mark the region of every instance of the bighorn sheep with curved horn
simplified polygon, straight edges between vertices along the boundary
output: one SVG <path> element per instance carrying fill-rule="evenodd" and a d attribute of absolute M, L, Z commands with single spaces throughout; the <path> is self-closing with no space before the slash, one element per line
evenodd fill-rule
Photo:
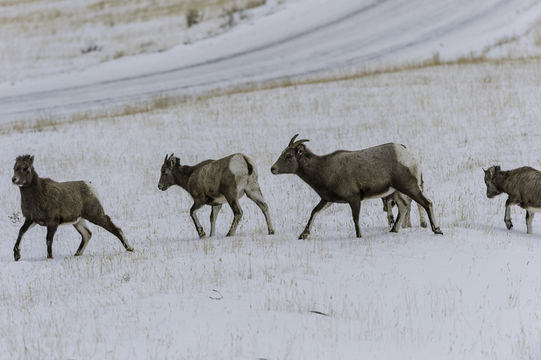
<path fill-rule="evenodd" d="M 223 204 L 227 201 L 233 211 L 234 218 L 227 236 L 233 236 L 243 213 L 238 201 L 245 193 L 261 210 L 266 220 L 269 234 L 274 234 L 268 210 L 268 206 L 265 202 L 258 183 L 258 179 L 255 167 L 249 158 L 242 154 L 234 154 L 218 160 L 206 160 L 194 166 L 181 165 L 179 158 L 172 155 L 166 155 L 161 170 L 161 176 L 159 180 L 158 188 L 163 191 L 167 190 L 171 185 L 178 185 L 188 192 L 192 197 L 194 202 L 190 210 L 190 214 L 200 238 L 204 237 L 205 233 L 196 215 L 196 211 L 204 205 L 208 205 L 212 207 L 210 218 L 210 236 L 214 235 L 216 218 Z"/>
<path fill-rule="evenodd" d="M 52 245 L 54 235 L 59 225 L 72 224 L 81 236 L 82 240 L 75 256 L 82 255 L 92 235 L 91 231 L 86 226 L 85 219 L 107 230 L 117 237 L 127 251 L 133 251 L 132 247 L 128 244 L 121 229 L 117 227 L 105 213 L 99 200 L 88 183 L 83 181 L 57 182 L 47 178 L 40 178 L 33 167 L 34 156 L 24 155 L 16 158 L 12 182 L 19 187 L 21 195 L 21 209 L 25 220 L 19 232 L 14 248 L 14 257 L 17 262 L 20 258 L 19 246 L 22 238 L 26 231 L 36 224 L 47 227 L 46 241 L 47 245 L 47 258 L 52 258 Z"/>
<path fill-rule="evenodd" d="M 403 145 L 391 143 L 356 151 L 339 150 L 329 154 L 321 156 L 314 154 L 303 144 L 310 140 L 304 139 L 295 141 L 298 135 L 293 136 L 286 148 L 271 168 L 273 174 L 291 173 L 296 174 L 317 192 L 321 199 L 312 212 L 304 231 L 300 234 L 299 239 L 306 239 L 310 232 L 310 227 L 317 213 L 332 203 L 348 203 L 351 208 L 357 238 L 361 236 L 358 220 L 361 200 L 379 197 L 384 197 L 396 191 L 400 192 L 408 196 L 418 203 L 427 211 L 432 230 L 436 234 L 443 234 L 435 222 L 432 202 L 423 194 L 421 173 L 416 161 Z M 398 218 L 391 231 L 398 232 L 406 210 L 401 203 Z"/>

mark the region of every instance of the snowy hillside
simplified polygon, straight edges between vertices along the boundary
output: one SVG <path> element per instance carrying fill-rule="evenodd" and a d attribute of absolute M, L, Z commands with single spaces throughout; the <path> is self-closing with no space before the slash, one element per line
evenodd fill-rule
<path fill-rule="evenodd" d="M 527 236 L 523 209 L 513 208 L 514 229 L 508 232 L 503 221 L 505 197 L 486 199 L 482 168 L 499 163 L 504 169 L 526 165 L 541 168 L 539 127 L 541 62 L 536 56 L 536 25 L 539 5 L 534 2 L 456 2 L 454 6 L 425 1 L 404 9 L 402 2 L 307 1 L 278 2 L 272 12 L 255 14 L 253 23 L 241 24 L 222 35 L 157 54 L 130 57 L 64 74 L 1 84 L 0 166 L 4 175 L 0 187 L 4 239 L 0 251 L 0 358 L 135 359 L 537 359 L 541 357 L 541 219 L 534 220 L 533 234 Z M 405 144 L 422 164 L 425 186 L 445 236 L 437 236 L 419 226 L 416 206 L 412 211 L 414 228 L 389 234 L 379 199 L 362 202 L 360 226 L 364 237 L 356 240 L 349 207 L 335 203 L 315 220 L 309 240 L 296 240 L 319 197 L 295 175 L 271 175 L 270 167 L 295 132 L 311 140 L 306 146 L 319 155 L 341 148 L 357 149 L 392 141 Z M 61 181 L 83 179 L 92 181 L 109 215 L 123 230 L 136 251 L 127 254 L 114 236 L 90 224 L 93 237 L 82 257 L 73 257 L 81 239 L 72 226 L 60 227 L 53 245 L 54 260 L 46 260 L 45 229 L 37 226 L 28 232 L 21 243 L 21 260 L 14 263 L 12 248 L 22 221 L 19 190 L 10 183 L 15 156 L 27 153 L 35 154 L 35 168 L 39 175 Z M 226 204 L 217 221 L 217 237 L 199 239 L 189 216 L 190 196 L 177 186 L 162 193 L 157 187 L 163 155 L 173 152 L 187 165 L 241 151 L 253 158 L 277 234 L 268 237 L 262 213 L 246 197 L 239 201 L 245 213 L 234 238 L 224 237 L 233 218 Z M 207 91 L 231 82 L 236 84 L 321 69 L 347 73 L 350 65 L 361 70 L 345 79 L 318 81 L 317 73 L 305 84 L 223 93 L 201 92 L 200 83 L 209 80 Z M 200 96 L 169 98 L 146 109 L 138 106 L 147 91 L 161 91 L 181 87 Z M 241 56 L 224 56 L 303 32 L 303 28 L 320 30 Z M 443 61 L 484 49 L 498 43 L 489 52 L 493 58 L 447 64 Z M 393 64 L 392 71 L 372 73 L 361 71 L 370 54 L 382 55 L 375 66 Z M 410 46 L 404 46 L 436 25 L 450 30 Z M 442 61 L 423 66 L 441 44 L 450 52 L 440 51 Z M 207 233 L 209 209 L 202 209 L 199 216 Z M 85 113 L 98 105 L 106 110 L 90 115 Z M 511 50 L 517 59 L 500 58 Z M 367 9 L 354 15 L 360 3 Z M 183 49 L 184 58 L 172 60 Z M 366 31 L 355 31 L 367 22 Z M 102 83 L 107 78 L 124 80 Z"/>
<path fill-rule="evenodd" d="M 412 1 L 382 1 L 362 0 L 318 1 L 301 0 L 273 6 L 273 2 L 254 10 L 257 21 L 244 22 L 220 36 L 191 44 L 183 44 L 164 52 L 124 58 L 74 72 L 43 78 L 0 83 L 0 100 L 3 104 L 0 113 L 5 119 L 33 111 L 48 112 L 70 109 L 93 109 L 119 102 L 140 101 L 158 93 L 171 92 L 184 94 L 218 88 L 233 84 L 304 75 L 339 69 L 353 69 L 370 64 L 395 64 L 407 61 L 421 61 L 434 56 L 446 60 L 484 55 L 493 46 L 510 37 L 524 35 L 541 15 L 541 5 L 536 1 L 480 1 L 458 0 L 450 2 L 420 0 Z M 47 61 L 43 63 L 44 72 L 50 67 Z M 528 51 L 537 51 L 535 46 Z"/>

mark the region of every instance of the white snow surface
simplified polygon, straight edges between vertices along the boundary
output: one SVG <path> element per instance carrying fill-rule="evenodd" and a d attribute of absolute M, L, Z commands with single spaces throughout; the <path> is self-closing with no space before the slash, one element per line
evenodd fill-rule
<path fill-rule="evenodd" d="M 541 4 L 535 0 L 489 0 L 477 1 L 465 0 L 443 1 L 419 0 L 406 1 L 400 0 L 296 0 L 274 8 L 271 12 L 260 9 L 254 21 L 237 26 L 233 30 L 213 38 L 187 45 L 181 45 L 161 53 L 124 58 L 80 71 L 62 75 L 0 84 L 0 114 L 5 119 L 22 113 L 50 111 L 69 108 L 78 110 L 101 106 L 120 101 L 135 101 L 153 94 L 169 91 L 182 91 L 191 92 L 250 81 L 259 81 L 288 76 L 294 76 L 364 65 L 373 61 L 399 62 L 404 60 L 425 59 L 437 53 L 445 60 L 480 52 L 505 36 L 520 35 L 541 15 Z"/>

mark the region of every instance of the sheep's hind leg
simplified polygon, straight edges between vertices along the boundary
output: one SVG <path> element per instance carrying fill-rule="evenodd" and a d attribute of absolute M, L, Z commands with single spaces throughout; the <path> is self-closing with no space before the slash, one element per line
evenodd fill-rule
<path fill-rule="evenodd" d="M 215 225 L 217 216 L 221 209 L 222 205 L 220 204 L 218 205 L 214 205 L 212 206 L 212 210 L 210 216 L 210 227 L 211 225 L 210 233 L 211 238 L 215 233 Z"/>
<path fill-rule="evenodd" d="M 424 195 L 420 189 L 414 189 L 411 191 L 400 191 L 407 195 L 419 204 L 424 208 L 428 215 L 432 231 L 436 234 L 442 235 L 443 233 L 439 227 L 436 223 L 434 214 L 433 209 L 433 205 L 431 201 Z M 408 188 L 404 190 L 409 190 Z"/>
<path fill-rule="evenodd" d="M 388 225 L 389 229 L 392 229 L 394 225 L 395 221 L 392 210 L 392 205 L 393 207 L 391 195 L 386 197 L 382 198 L 383 206 L 383 211 L 386 212 L 388 221 Z"/>
<path fill-rule="evenodd" d="M 263 196 L 259 187 L 258 186 L 250 190 L 249 189 L 245 190 L 247 197 L 256 203 L 256 204 L 260 209 L 262 211 L 266 221 L 268 229 L 268 234 L 271 235 L 275 233 L 274 229 L 271 222 L 270 216 L 268 212 L 268 205 L 264 200 Z"/>
<path fill-rule="evenodd" d="M 79 247 L 74 256 L 81 256 L 83 253 L 92 235 L 92 232 L 87 228 L 86 223 L 84 219 L 81 219 L 80 221 L 73 225 L 74 227 L 78 232 L 81 236 L 81 242 Z"/>
<path fill-rule="evenodd" d="M 133 247 L 129 245 L 121 229 L 116 226 L 112 221 L 108 215 L 104 215 L 97 218 L 86 218 L 88 220 L 96 225 L 101 227 L 108 231 L 114 235 L 120 240 L 126 251 L 133 251 Z"/>

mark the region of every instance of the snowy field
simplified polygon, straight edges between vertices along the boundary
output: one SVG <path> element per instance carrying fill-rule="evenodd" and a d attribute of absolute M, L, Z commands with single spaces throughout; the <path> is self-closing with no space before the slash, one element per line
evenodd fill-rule
<path fill-rule="evenodd" d="M 4 181 L 0 182 L 1 225 L 5 236 L 0 251 L 0 358 L 121 359 L 541 359 L 541 219 L 534 220 L 533 235 L 527 235 L 523 209 L 513 208 L 514 229 L 508 232 L 503 221 L 505 197 L 486 199 L 482 168 L 498 164 L 504 169 L 527 165 L 541 169 L 540 93 L 541 60 L 535 57 L 537 33 L 530 27 L 524 36 L 492 50 L 496 56 L 525 49 L 524 58 L 495 60 L 481 59 L 454 65 L 418 66 L 338 81 L 326 81 L 236 93 L 172 100 L 146 110 L 131 106 L 99 115 L 59 118 L 38 112 L 31 123 L 2 122 L 0 129 L 0 164 Z M 334 204 L 316 218 L 308 241 L 297 241 L 318 196 L 295 175 L 272 175 L 269 168 L 295 133 L 311 140 L 306 146 L 319 155 L 338 149 L 358 149 L 392 141 L 406 145 L 422 164 L 426 192 L 432 200 L 444 237 L 418 226 L 417 207 L 412 209 L 413 228 L 389 234 L 380 199 L 362 202 L 360 227 L 364 237 L 356 239 L 348 205 Z M 45 229 L 37 226 L 27 233 L 21 244 L 21 260 L 14 263 L 12 248 L 22 221 L 19 190 L 10 183 L 15 156 L 34 153 L 37 173 L 61 181 L 83 179 L 92 181 L 107 212 L 123 230 L 136 251 L 127 254 L 115 237 L 90 224 L 93 237 L 82 257 L 73 257 L 81 239 L 72 226 L 60 227 L 53 246 L 54 260 L 46 260 Z M 245 197 L 240 202 L 245 214 L 234 238 L 225 237 L 233 216 L 226 204 L 217 221 L 217 237 L 199 239 L 189 216 L 190 196 L 177 186 L 163 193 L 157 187 L 163 156 L 173 151 L 186 165 L 243 151 L 256 163 L 262 188 L 277 234 L 268 236 L 260 209 Z M 209 208 L 198 213 L 205 230 L 209 234 Z"/>
<path fill-rule="evenodd" d="M 215 98 L 173 106 L 166 110 L 3 134 L 0 164 L 7 180 L 16 154 L 35 153 L 38 174 L 60 180 L 85 179 L 92 180 L 111 216 L 121 226 L 136 250 L 133 254 L 125 253 L 117 239 L 97 228 L 83 258 L 73 258 L 80 238 L 72 227 L 61 228 L 56 236 L 53 261 L 45 261 L 45 230 L 37 227 L 28 232 L 21 246 L 22 258 L 18 264 L 12 260 L 12 246 L 21 222 L 12 218 L 19 213 L 19 191 L 6 180 L 0 186 L 4 215 L 0 220 L 5 233 L 1 249 L 0 345 L 6 357 L 103 358 L 267 358 L 271 359 L 390 358 L 466 358 L 511 359 L 540 358 L 541 296 L 541 222 L 534 222 L 534 235 L 525 235 L 524 211 L 514 209 L 515 229 L 507 232 L 503 222 L 504 198 L 486 199 L 481 167 L 499 163 L 506 169 L 526 165 L 541 168 L 538 122 L 541 61 L 438 67 L 382 75 L 341 82 L 292 87 Z M 391 141 L 405 143 L 422 162 L 426 186 L 445 234 L 442 238 L 418 227 L 390 235 L 379 200 L 366 201 L 361 209 L 362 239 L 355 239 L 348 206 L 335 204 L 316 219 L 310 240 L 296 240 L 318 198 L 305 184 L 292 175 L 271 176 L 269 168 L 295 131 L 312 140 L 307 146 L 320 155 L 338 148 L 354 149 Z M 278 234 L 267 237 L 263 217 L 254 204 L 244 198 L 241 202 L 245 214 L 235 238 L 223 238 L 233 217 L 227 207 L 220 213 L 217 238 L 199 240 L 187 212 L 192 200 L 178 187 L 161 193 L 157 187 L 161 163 L 166 152 L 174 152 L 187 164 L 236 152 L 246 152 L 257 164 L 261 183 Z M 200 216 L 208 233 L 208 208 Z"/>

